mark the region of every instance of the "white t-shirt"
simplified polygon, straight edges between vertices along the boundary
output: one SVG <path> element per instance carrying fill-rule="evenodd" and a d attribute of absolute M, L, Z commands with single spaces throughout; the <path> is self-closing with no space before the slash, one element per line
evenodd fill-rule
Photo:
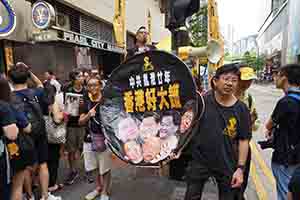
<path fill-rule="evenodd" d="M 64 96 L 63 92 L 59 92 L 61 93 L 56 94 L 55 99 L 55 101 L 58 105 L 61 111 L 64 111 L 64 106 L 65 108 L 64 103 Z"/>
<path fill-rule="evenodd" d="M 60 83 L 56 80 L 55 79 L 51 79 L 50 84 L 52 85 L 56 88 L 56 92 L 59 93 L 61 92 L 61 87 L 62 87 Z"/>

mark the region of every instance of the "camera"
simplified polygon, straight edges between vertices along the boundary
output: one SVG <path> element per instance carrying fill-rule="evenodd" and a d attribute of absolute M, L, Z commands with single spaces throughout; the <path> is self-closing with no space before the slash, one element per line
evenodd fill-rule
<path fill-rule="evenodd" d="M 259 144 L 261 149 L 263 150 L 271 148 L 274 148 L 274 139 L 273 138 L 263 141 L 258 141 L 258 145 Z"/>

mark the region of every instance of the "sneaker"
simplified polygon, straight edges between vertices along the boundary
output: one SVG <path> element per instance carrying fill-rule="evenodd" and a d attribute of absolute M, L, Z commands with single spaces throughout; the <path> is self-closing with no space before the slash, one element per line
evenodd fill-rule
<path fill-rule="evenodd" d="M 93 200 L 100 195 L 100 194 L 98 190 L 95 190 L 91 192 L 85 196 L 85 199 L 88 200 Z"/>
<path fill-rule="evenodd" d="M 79 176 L 79 174 L 76 170 L 76 172 L 71 172 L 68 177 L 66 181 L 67 186 L 68 185 L 72 185 Z"/>
<path fill-rule="evenodd" d="M 47 200 L 62 200 L 63 199 L 59 196 L 55 196 L 50 193 L 48 193 L 48 197 Z M 46 200 L 45 198 L 41 198 L 41 200 Z"/>
<path fill-rule="evenodd" d="M 111 198 L 109 196 L 105 195 L 102 194 L 100 200 L 109 200 Z"/>

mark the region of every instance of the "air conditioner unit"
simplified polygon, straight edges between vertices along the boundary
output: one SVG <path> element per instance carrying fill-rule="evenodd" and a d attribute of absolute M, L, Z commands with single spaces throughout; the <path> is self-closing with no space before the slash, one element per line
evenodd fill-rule
<path fill-rule="evenodd" d="M 70 17 L 68 15 L 61 13 L 57 13 L 56 20 L 56 26 L 62 29 L 66 30 L 70 30 L 71 28 L 70 21 Z"/>

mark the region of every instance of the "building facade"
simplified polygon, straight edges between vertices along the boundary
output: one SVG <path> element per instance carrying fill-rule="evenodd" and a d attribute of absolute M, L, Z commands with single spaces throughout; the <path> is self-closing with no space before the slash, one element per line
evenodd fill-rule
<path fill-rule="evenodd" d="M 274 65 L 273 68 L 286 64 L 291 63 L 300 63 L 300 27 L 299 25 L 300 21 L 299 17 L 300 11 L 300 0 L 274 0 L 270 2 L 272 6 L 272 10 L 262 26 L 259 31 L 258 40 L 259 49 L 260 53 L 265 55 L 269 60 L 271 65 Z M 275 60 L 273 64 L 272 64 L 272 60 Z M 278 60 L 281 62 L 278 65 Z"/>
<path fill-rule="evenodd" d="M 257 39 L 257 35 L 252 35 L 241 39 L 237 41 L 233 44 L 233 55 L 236 56 L 242 56 L 247 52 L 253 52 L 258 53 L 258 45 L 256 39 Z"/>
<path fill-rule="evenodd" d="M 4 37 L 0 37 L 0 49 L 1 67 L 2 71 L 7 69 L 12 64 L 21 61 L 26 63 L 32 67 L 36 73 L 40 75 L 49 68 L 58 74 L 59 78 L 66 79 L 70 71 L 77 67 L 93 68 L 96 67 L 104 70 L 104 74 L 110 74 L 114 68 L 118 66 L 122 60 L 126 51 L 125 49 L 118 46 L 115 39 L 113 23 L 115 12 L 115 0 L 47 0 L 43 1 L 29 0 L 19 0 L 17 1 L 12 1 L 11 5 L 15 12 L 17 23 L 15 31 L 11 35 Z M 161 2 L 157 0 L 126 0 L 126 17 L 125 21 L 127 30 L 126 39 L 127 48 L 132 47 L 136 30 L 141 26 L 147 26 L 148 17 L 151 13 L 151 37 L 153 42 L 158 42 L 169 35 L 169 31 L 164 26 L 164 14 L 161 13 Z M 54 9 L 54 14 L 50 10 Z"/>

